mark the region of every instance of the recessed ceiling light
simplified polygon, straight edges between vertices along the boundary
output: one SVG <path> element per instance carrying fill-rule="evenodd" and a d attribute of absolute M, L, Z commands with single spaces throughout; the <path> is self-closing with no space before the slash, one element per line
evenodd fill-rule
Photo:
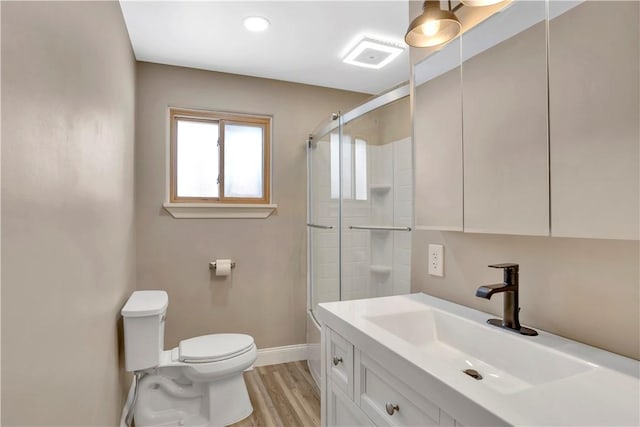
<path fill-rule="evenodd" d="M 247 30 L 255 32 L 260 32 L 265 30 L 269 27 L 270 23 L 266 18 L 258 16 L 251 16 L 253 17 L 248 17 L 244 19 L 244 25 Z"/>
<path fill-rule="evenodd" d="M 363 37 L 346 55 L 343 59 L 345 63 L 367 68 L 380 69 L 395 59 L 405 48 L 393 43 L 373 39 L 367 37 Z"/>

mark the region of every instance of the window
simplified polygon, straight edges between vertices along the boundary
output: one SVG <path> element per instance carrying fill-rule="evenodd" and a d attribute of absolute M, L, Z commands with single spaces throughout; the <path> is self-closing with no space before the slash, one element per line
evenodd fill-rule
<path fill-rule="evenodd" d="M 343 200 L 367 200 L 367 144 L 365 140 L 357 137 L 352 141 L 351 135 L 342 134 L 342 194 Z M 340 139 L 337 133 L 330 134 L 330 144 L 331 160 L 330 164 L 331 172 L 331 199 L 339 199 L 340 184 L 339 186 L 340 178 L 339 173 L 340 151 L 339 149 Z"/>
<path fill-rule="evenodd" d="M 270 151 L 270 117 L 234 114 L 171 108 L 170 113 L 170 203 L 208 203 L 265 204 L 269 203 Z"/>

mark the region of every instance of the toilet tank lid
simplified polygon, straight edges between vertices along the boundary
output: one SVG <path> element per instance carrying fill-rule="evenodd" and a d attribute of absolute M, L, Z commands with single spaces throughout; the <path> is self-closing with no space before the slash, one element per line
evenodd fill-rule
<path fill-rule="evenodd" d="M 150 291 L 135 291 L 129 298 L 121 311 L 121 315 L 124 317 L 139 317 L 159 315 L 166 311 L 168 304 L 168 296 L 165 291 L 155 290 Z"/>

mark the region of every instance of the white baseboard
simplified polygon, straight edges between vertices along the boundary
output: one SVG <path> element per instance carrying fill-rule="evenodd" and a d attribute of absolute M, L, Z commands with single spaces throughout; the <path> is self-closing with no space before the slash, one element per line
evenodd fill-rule
<path fill-rule="evenodd" d="M 258 350 L 257 359 L 253 366 L 256 367 L 299 361 L 308 359 L 308 344 L 300 344 L 296 345 L 293 345 L 261 349 Z"/>

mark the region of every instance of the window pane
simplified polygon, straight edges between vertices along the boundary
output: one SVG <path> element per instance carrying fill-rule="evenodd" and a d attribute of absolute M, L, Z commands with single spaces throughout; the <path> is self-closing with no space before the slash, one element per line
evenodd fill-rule
<path fill-rule="evenodd" d="M 331 157 L 330 165 L 331 187 L 331 199 L 338 199 L 340 190 L 339 185 L 340 180 L 339 173 L 339 135 L 336 133 L 331 133 L 330 138 L 330 159 Z"/>
<path fill-rule="evenodd" d="M 367 150 L 366 141 L 361 139 L 355 139 L 355 186 L 355 190 L 356 200 L 367 200 Z"/>
<path fill-rule="evenodd" d="M 217 183 L 219 171 L 219 156 L 217 144 L 218 136 L 218 124 L 183 120 L 177 120 L 177 179 L 176 188 L 178 197 L 219 197 L 219 192 Z"/>
<path fill-rule="evenodd" d="M 350 135 L 343 134 L 341 139 L 342 141 L 342 184 L 342 193 L 343 199 L 353 199 L 353 172 L 352 168 L 353 164 L 352 153 L 353 149 L 352 148 L 353 143 Z"/>
<path fill-rule="evenodd" d="M 263 127 L 257 126 L 226 124 L 224 130 L 224 191 L 225 197 L 263 198 Z"/>

